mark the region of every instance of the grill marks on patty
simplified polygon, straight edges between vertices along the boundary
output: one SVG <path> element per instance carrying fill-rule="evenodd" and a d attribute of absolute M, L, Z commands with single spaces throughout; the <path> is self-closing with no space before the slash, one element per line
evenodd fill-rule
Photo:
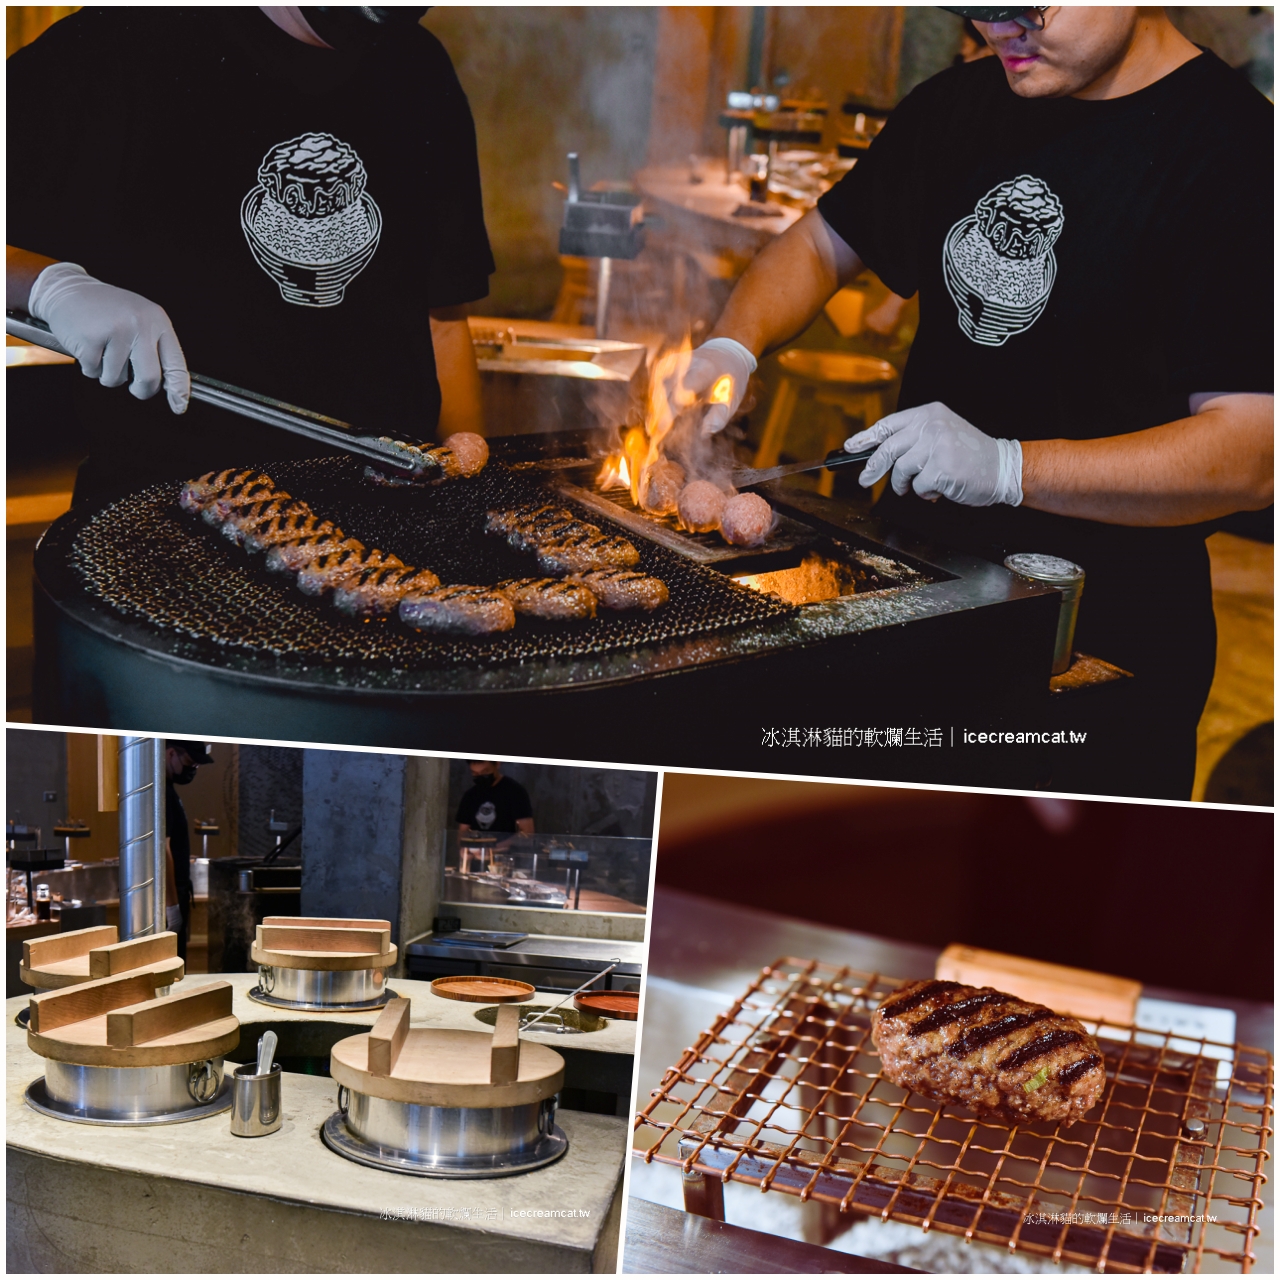
<path fill-rule="evenodd" d="M 1084 1038 L 1084 1033 L 1061 1029 L 1051 1031 L 1018 1049 L 999 1063 L 1001 1070 L 1014 1070 L 1046 1056 L 1056 1049 L 1081 1042 Z"/>
<path fill-rule="evenodd" d="M 994 1005 L 1007 1005 L 1011 998 L 999 992 L 990 992 L 966 997 L 942 1007 L 926 1015 L 911 1026 L 909 1034 L 914 1037 L 945 1027 L 979 1010 Z"/>
<path fill-rule="evenodd" d="M 983 1025 L 968 1029 L 945 1050 L 952 1057 L 961 1059 L 976 1052 L 981 1048 L 1026 1027 L 1056 1016 L 1048 1009 L 1028 1013 L 1010 1014 Z"/>
<path fill-rule="evenodd" d="M 897 1017 L 942 994 L 963 989 L 960 983 L 939 980 L 928 982 L 909 994 L 881 1006 L 878 1011 L 883 1018 Z"/>
<path fill-rule="evenodd" d="M 872 1016 L 872 1038 L 880 1053 L 885 1077 L 911 1091 L 965 1105 L 978 1114 L 1017 1124 L 1036 1119 L 1059 1121 L 1068 1126 L 1094 1107 L 1106 1082 L 1097 1043 L 1077 1020 L 989 987 L 975 988 L 951 981 L 937 980 L 913 984 L 889 996 Z"/>
<path fill-rule="evenodd" d="M 505 536 L 514 549 L 534 553 L 544 573 L 568 576 L 591 589 L 606 607 L 654 609 L 667 602 L 667 589 L 658 579 L 645 579 L 651 585 L 644 589 L 616 590 L 605 593 L 597 591 L 586 575 L 605 571 L 630 569 L 639 564 L 639 551 L 629 540 L 619 535 L 607 534 L 594 524 L 578 519 L 569 509 L 551 504 L 529 504 L 522 507 L 489 511 L 484 529 L 491 535 Z"/>

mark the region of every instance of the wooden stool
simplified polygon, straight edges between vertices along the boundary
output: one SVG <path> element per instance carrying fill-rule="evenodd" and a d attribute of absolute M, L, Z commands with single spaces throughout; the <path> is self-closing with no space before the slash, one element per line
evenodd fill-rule
<path fill-rule="evenodd" d="M 873 424 L 882 416 L 882 393 L 896 381 L 897 371 L 887 361 L 870 356 L 836 351 L 793 348 L 780 353 L 778 362 L 783 374 L 769 412 L 761 442 L 753 464 L 757 468 L 771 467 L 777 464 L 801 391 L 811 389 L 815 403 L 837 406 L 847 416 L 860 420 L 864 428 Z M 829 470 L 820 473 L 818 489 L 823 496 L 831 496 L 835 477 Z M 824 453 L 838 447 L 846 437 L 843 433 L 837 439 L 830 431 L 823 447 Z"/>

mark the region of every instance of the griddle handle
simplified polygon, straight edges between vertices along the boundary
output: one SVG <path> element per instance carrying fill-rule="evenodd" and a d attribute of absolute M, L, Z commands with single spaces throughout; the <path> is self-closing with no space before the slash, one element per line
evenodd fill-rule
<path fill-rule="evenodd" d="M 829 452 L 826 459 L 825 469 L 832 470 L 845 465 L 856 463 L 864 463 L 872 457 L 878 446 L 851 453 L 847 452 L 842 449 L 836 449 Z"/>

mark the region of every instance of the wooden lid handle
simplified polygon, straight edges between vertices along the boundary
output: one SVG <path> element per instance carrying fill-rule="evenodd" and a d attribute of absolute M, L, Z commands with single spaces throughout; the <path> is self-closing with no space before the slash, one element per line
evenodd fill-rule
<path fill-rule="evenodd" d="M 490 1083 L 503 1085 L 516 1083 L 519 1075 L 520 1049 L 519 1027 L 521 1012 L 515 1004 L 505 1004 L 498 1006 L 490 1058 Z"/>
<path fill-rule="evenodd" d="M 106 1022 L 107 1044 L 114 1048 L 127 1048 L 137 1046 L 230 1016 L 232 1011 L 232 986 L 224 980 L 177 995 L 155 998 L 135 1005 L 108 1012 Z"/>
<path fill-rule="evenodd" d="M 93 980 L 29 998 L 29 1026 L 32 1031 L 45 1034 L 57 1028 L 88 1020 L 114 1010 L 154 999 L 156 983 L 151 972 L 134 972 L 108 978 Z"/>
<path fill-rule="evenodd" d="M 55 934 L 44 938 L 24 941 L 22 945 L 23 956 L 22 965 L 28 969 L 38 969 L 43 965 L 71 959 L 88 954 L 95 948 L 117 943 L 118 933 L 116 926 L 93 926 L 84 929 Z"/>
<path fill-rule="evenodd" d="M 177 956 L 177 933 L 166 931 L 157 934 L 91 948 L 89 952 L 90 978 L 107 977 Z"/>
<path fill-rule="evenodd" d="M 383 1010 L 368 1036 L 367 1068 L 371 1076 L 386 1077 L 392 1074 L 409 1030 L 411 1001 L 406 998 L 397 998 L 390 1001 Z"/>
<path fill-rule="evenodd" d="M 348 953 L 378 955 L 386 954 L 391 946 L 390 929 L 380 929 L 314 926 L 284 926 L 263 924 L 257 928 L 257 943 L 263 950 Z"/>

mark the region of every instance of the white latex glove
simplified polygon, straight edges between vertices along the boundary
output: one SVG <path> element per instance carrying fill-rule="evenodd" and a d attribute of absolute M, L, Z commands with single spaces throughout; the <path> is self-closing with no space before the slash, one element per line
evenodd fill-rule
<path fill-rule="evenodd" d="M 703 417 L 701 427 L 704 434 L 712 434 L 721 431 L 733 417 L 745 396 L 750 376 L 757 367 L 757 360 L 744 345 L 730 338 L 715 338 L 705 343 L 692 353 L 691 361 L 681 381 L 681 389 L 692 397 L 705 399 L 723 376 L 728 375 L 731 380 L 727 401 L 711 403 Z"/>
<path fill-rule="evenodd" d="M 962 505 L 985 506 L 999 504 L 1020 505 L 1022 501 L 1022 451 L 1019 441 L 989 437 L 941 403 L 936 402 L 892 414 L 844 442 L 847 453 L 879 445 L 861 474 L 859 484 L 868 488 L 892 469 L 891 483 L 896 493 L 904 496 L 912 487 L 920 497 L 933 501 L 942 496 Z"/>
<path fill-rule="evenodd" d="M 75 263 L 60 262 L 43 269 L 32 288 L 28 308 L 31 315 L 46 322 L 57 340 L 79 361 L 83 373 L 112 388 L 129 381 L 130 363 L 133 370 L 130 392 L 138 399 L 149 399 L 164 387 L 170 407 L 176 413 L 185 413 L 190 397 L 190 378 L 179 341 L 164 309 L 138 294 L 97 281 Z"/>
<path fill-rule="evenodd" d="M 180 905 L 166 906 L 166 930 L 176 933 L 180 932 L 182 923 L 182 915 Z"/>

